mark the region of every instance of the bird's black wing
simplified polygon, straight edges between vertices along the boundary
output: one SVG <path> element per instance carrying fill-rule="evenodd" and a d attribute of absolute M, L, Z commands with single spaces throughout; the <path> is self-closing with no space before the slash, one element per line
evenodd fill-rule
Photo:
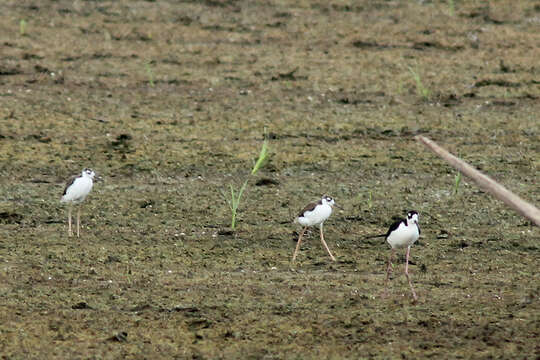
<path fill-rule="evenodd" d="M 309 211 L 313 211 L 317 205 L 321 205 L 322 203 L 322 201 L 318 201 L 320 202 L 316 202 L 308 204 L 303 210 L 299 212 L 298 217 L 300 217 L 304 216 L 305 213 Z"/>
<path fill-rule="evenodd" d="M 403 224 L 407 225 L 407 223 L 405 219 L 398 219 L 390 226 L 385 236 L 386 237 L 387 237 L 395 230 L 399 227 L 401 223 L 405 223 Z"/>
<path fill-rule="evenodd" d="M 67 189 L 74 183 L 76 179 L 80 177 L 81 176 L 74 176 L 70 178 L 65 187 L 63 194 L 63 196 L 66 195 Z"/>
<path fill-rule="evenodd" d="M 371 235 L 366 237 L 366 239 L 381 237 L 383 237 L 387 238 L 390 234 L 392 232 L 397 229 L 402 222 L 406 224 L 407 224 L 405 219 L 399 218 L 390 226 L 390 227 L 386 234 Z"/>

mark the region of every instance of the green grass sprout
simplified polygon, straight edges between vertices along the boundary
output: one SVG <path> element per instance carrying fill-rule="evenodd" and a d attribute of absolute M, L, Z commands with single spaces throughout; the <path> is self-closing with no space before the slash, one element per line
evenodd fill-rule
<path fill-rule="evenodd" d="M 266 128 L 265 130 L 265 138 L 262 146 L 260 152 L 259 156 L 251 172 L 251 175 L 255 175 L 258 171 L 265 163 L 268 157 L 268 141 L 266 137 Z"/>
<path fill-rule="evenodd" d="M 462 176 L 461 172 L 459 172 L 455 175 L 454 190 L 454 195 L 457 195 L 459 187 L 461 182 Z"/>
<path fill-rule="evenodd" d="M 150 63 L 146 63 L 145 66 L 146 72 L 148 77 L 148 81 L 151 87 L 154 87 L 155 83 L 154 82 L 154 77 L 152 69 L 150 65 Z"/>
<path fill-rule="evenodd" d="M 455 12 L 455 4 L 454 0 L 448 0 L 448 4 L 449 12 L 450 16 L 454 16 Z"/>
<path fill-rule="evenodd" d="M 253 167 L 248 177 L 237 192 L 232 184 L 229 185 L 230 191 L 230 197 L 226 195 L 223 191 L 221 192 L 223 196 L 227 202 L 231 211 L 231 230 L 235 230 L 236 226 L 238 209 L 243 194 L 248 184 L 250 177 L 254 175 L 263 167 L 267 160 L 269 155 L 268 148 L 268 141 L 266 135 L 266 128 L 265 130 L 264 141 L 261 148 L 258 158 Z"/>
<path fill-rule="evenodd" d="M 19 23 L 19 31 L 21 36 L 25 36 L 26 35 L 27 21 L 23 19 L 21 19 Z"/>
<path fill-rule="evenodd" d="M 430 95 L 430 91 L 423 84 L 421 80 L 421 78 L 418 72 L 409 67 L 410 68 L 408 68 L 414 79 L 416 84 L 417 94 L 423 98 L 425 100 L 429 100 Z"/>
<path fill-rule="evenodd" d="M 236 222 L 238 206 L 239 206 L 242 195 L 247 185 L 248 181 L 247 179 L 243 184 L 239 191 L 235 194 L 235 192 L 234 188 L 232 184 L 228 185 L 230 186 L 230 199 L 226 198 L 228 202 L 229 206 L 231 210 L 231 230 L 234 230 L 236 226 Z"/>

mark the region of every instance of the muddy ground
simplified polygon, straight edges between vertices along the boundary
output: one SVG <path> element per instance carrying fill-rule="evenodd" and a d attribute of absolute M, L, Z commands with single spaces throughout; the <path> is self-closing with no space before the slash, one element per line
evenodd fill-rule
<path fill-rule="evenodd" d="M 532 359 L 540 355 L 539 229 L 464 179 L 455 187 L 456 172 L 413 140 L 416 134 L 427 135 L 533 203 L 540 204 L 539 170 L 540 164 L 540 7 L 536 1 L 328 1 L 67 1 L 3 0 L 0 7 L 0 354 L 3 359 L 82 358 L 314 359 L 365 358 L 487 358 Z M 420 299 L 413 303 L 403 272 L 403 253 L 395 265 L 388 298 L 382 298 L 385 264 L 390 249 L 383 239 L 364 239 L 368 235 L 385 232 L 393 216 L 402 216 L 411 208 L 419 211 L 423 235 L 412 249 L 411 275 Z M 296 264 L 290 263 L 299 229 L 291 220 L 304 205 L 327 193 L 341 206 L 325 224 L 325 236 L 338 261 L 331 262 L 313 230 L 303 244 Z M 65 180 L 89 166 L 104 176 L 82 206 L 82 238 L 67 238 L 67 208 L 59 203 Z M 237 229 L 229 232 L 230 212 L 221 192 L 243 184 L 259 151 L 266 129 L 271 159 L 250 181 L 239 208 Z"/>

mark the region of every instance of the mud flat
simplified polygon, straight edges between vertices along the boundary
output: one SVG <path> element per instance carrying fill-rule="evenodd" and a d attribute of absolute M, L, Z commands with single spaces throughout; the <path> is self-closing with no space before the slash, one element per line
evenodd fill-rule
<path fill-rule="evenodd" d="M 538 356 L 539 318 L 539 229 L 464 179 L 455 190 L 455 171 L 415 142 L 414 135 L 425 134 L 534 204 L 539 204 L 540 102 L 540 8 L 535 1 L 492 2 L 464 1 L 77 1 L 58 0 L 38 2 L 7 0 L 0 8 L 0 353 L 5 359 L 58 358 L 338 359 L 345 358 L 489 358 L 530 359 Z M 412 209 L 419 211 L 423 237 L 413 246 L 410 270 L 420 300 L 414 305 L 403 273 L 403 253 L 396 262 L 388 299 L 381 299 L 388 248 L 383 240 L 364 237 L 385 231 L 393 217 Z M 331 263 L 314 230 L 305 238 L 295 266 L 289 264 L 299 229 L 291 220 L 303 205 L 327 193 L 342 207 L 325 224 L 325 239 L 339 261 Z M 82 238 L 67 238 L 66 210 L 59 202 L 65 179 L 89 166 L 104 176 L 82 207 Z M 231 183 L 240 187 L 259 151 L 266 127 L 271 160 L 251 179 L 239 209 L 237 230 L 229 232 L 230 212 L 221 194 Z"/>

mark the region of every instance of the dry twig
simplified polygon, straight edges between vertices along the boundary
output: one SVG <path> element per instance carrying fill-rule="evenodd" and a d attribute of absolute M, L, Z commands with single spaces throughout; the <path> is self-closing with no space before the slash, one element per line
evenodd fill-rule
<path fill-rule="evenodd" d="M 530 203 L 522 199 L 489 177 L 474 168 L 467 163 L 453 155 L 428 138 L 419 135 L 415 138 L 445 160 L 451 165 L 474 181 L 480 187 L 508 205 L 522 215 L 530 220 L 538 226 L 540 226 L 540 210 Z"/>

